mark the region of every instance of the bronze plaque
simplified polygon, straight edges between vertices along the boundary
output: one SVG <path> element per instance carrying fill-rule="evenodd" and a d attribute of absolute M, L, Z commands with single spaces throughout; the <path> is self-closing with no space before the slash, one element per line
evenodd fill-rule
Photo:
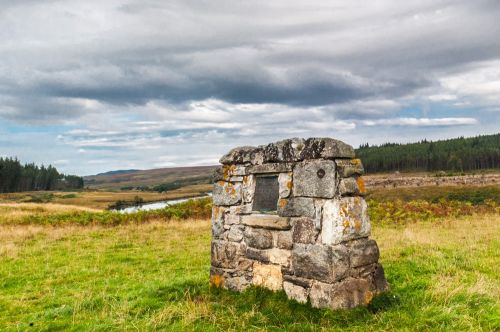
<path fill-rule="evenodd" d="M 266 212 L 276 211 L 279 197 L 279 187 L 278 176 L 277 175 L 273 176 L 256 176 L 256 186 L 255 190 L 253 207 L 253 211 Z"/>

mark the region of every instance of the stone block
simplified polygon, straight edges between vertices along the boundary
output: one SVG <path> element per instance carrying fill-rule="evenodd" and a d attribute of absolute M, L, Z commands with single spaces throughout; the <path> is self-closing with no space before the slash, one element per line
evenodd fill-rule
<path fill-rule="evenodd" d="M 235 291 L 239 291 L 239 292 L 243 291 L 247 288 L 252 285 L 251 280 L 252 279 L 245 276 L 237 276 L 235 277 L 229 277 L 224 279 L 224 288 Z"/>
<path fill-rule="evenodd" d="M 312 198 L 304 197 L 293 197 L 288 199 L 280 199 L 278 202 L 278 215 L 285 217 L 304 217 L 315 218 L 315 213 L 314 202 Z"/>
<path fill-rule="evenodd" d="M 267 254 L 271 263 L 280 265 L 286 267 L 290 267 L 291 251 L 289 250 L 281 249 L 277 248 L 273 248 L 268 250 L 267 249 L 268 253 Z"/>
<path fill-rule="evenodd" d="M 335 162 L 337 167 L 337 171 L 340 177 L 350 177 L 354 175 L 363 175 L 364 173 L 364 168 L 360 159 L 335 159 Z"/>
<path fill-rule="evenodd" d="M 326 201 L 323 207 L 323 212 L 321 238 L 321 242 L 325 244 L 336 244 L 345 241 L 369 236 L 371 228 L 367 211 L 367 205 L 364 199 L 360 197 L 344 197 L 340 199 Z"/>
<path fill-rule="evenodd" d="M 236 268 L 238 264 L 238 260 L 243 254 L 242 247 L 238 243 L 216 240 L 218 241 L 212 241 L 211 250 L 212 266 L 217 267 L 228 269 L 232 269 Z"/>
<path fill-rule="evenodd" d="M 283 283 L 283 277 L 281 271 L 281 267 L 278 265 L 267 264 L 255 263 L 253 267 L 253 278 L 252 283 L 255 285 L 265 287 L 274 291 L 281 290 Z"/>
<path fill-rule="evenodd" d="M 287 139 L 266 145 L 267 146 L 262 146 L 264 153 L 264 162 L 291 162 L 300 160 L 302 151 L 305 146 L 305 142 L 304 139 L 296 138 L 290 138 L 292 139 Z"/>
<path fill-rule="evenodd" d="M 240 242 L 243 238 L 244 225 L 232 225 L 227 235 L 227 239 L 230 241 L 235 242 Z"/>
<path fill-rule="evenodd" d="M 290 218 L 278 216 L 279 215 L 265 214 L 253 214 L 249 215 L 241 215 L 241 222 L 248 226 L 264 228 L 269 229 L 286 230 L 291 228 L 290 222 Z"/>
<path fill-rule="evenodd" d="M 330 138 L 310 138 L 305 141 L 305 145 L 301 152 L 300 160 L 309 159 L 317 159 L 321 158 L 325 159 L 344 158 L 353 158 L 355 154 L 354 153 L 354 149 L 349 145 L 341 141 Z"/>
<path fill-rule="evenodd" d="M 312 306 L 318 308 L 347 309 L 362 305 L 367 305 L 372 299 L 374 294 L 370 289 L 370 283 L 363 279 L 357 279 L 349 277 L 339 283 L 329 284 L 316 281 L 311 288 L 309 296 Z"/>
<path fill-rule="evenodd" d="M 308 295 L 308 289 L 305 288 L 286 281 L 284 281 L 283 284 L 283 288 L 288 297 L 289 298 L 295 300 L 300 303 L 307 303 Z"/>
<path fill-rule="evenodd" d="M 298 285 L 304 288 L 310 288 L 312 285 L 314 280 L 308 279 L 303 278 L 292 275 L 284 274 L 283 277 L 284 281 L 287 281 L 296 285 Z"/>
<path fill-rule="evenodd" d="M 219 161 L 222 164 L 250 164 L 255 165 L 262 164 L 264 157 L 263 151 L 260 147 L 245 146 L 239 147 L 233 149 L 223 156 Z"/>
<path fill-rule="evenodd" d="M 273 233 L 275 241 L 274 242 L 276 247 L 280 248 L 281 249 L 288 249 L 288 250 L 292 249 L 293 245 L 292 232 L 290 231 L 277 231 Z"/>
<path fill-rule="evenodd" d="M 271 231 L 267 230 L 267 229 L 247 227 L 244 233 L 244 240 L 247 246 L 254 248 L 261 249 L 267 249 L 273 247 L 273 239 Z"/>
<path fill-rule="evenodd" d="M 251 174 L 257 174 L 278 173 L 289 172 L 292 170 L 293 164 L 287 163 L 268 163 L 266 164 L 249 166 L 247 171 Z"/>
<path fill-rule="evenodd" d="M 293 196 L 299 197 L 333 198 L 336 193 L 336 186 L 335 163 L 330 160 L 315 160 L 311 161 L 305 161 L 297 164 L 294 169 L 293 180 Z"/>
<path fill-rule="evenodd" d="M 247 203 L 247 204 L 238 205 L 229 207 L 229 214 L 232 215 L 236 215 L 251 214 L 252 212 L 252 205 L 251 203 Z M 239 221 L 239 215 L 237 218 L 238 218 Z"/>
<path fill-rule="evenodd" d="M 249 203 L 253 201 L 253 199 L 255 191 L 255 176 L 253 175 L 248 175 L 243 178 L 242 185 L 242 194 L 243 202 L 245 203 Z"/>
<path fill-rule="evenodd" d="M 237 214 L 229 213 L 227 213 L 225 214 L 224 223 L 226 226 L 230 226 L 236 224 L 240 224 L 241 222 L 241 216 Z M 230 207 L 229 212 L 231 212 L 231 208 Z"/>
<path fill-rule="evenodd" d="M 246 248 L 245 256 L 246 258 L 263 263 L 268 263 L 270 262 L 268 252 L 265 250 L 261 250 L 249 247 Z"/>
<path fill-rule="evenodd" d="M 326 282 L 334 282 L 343 278 L 347 275 L 349 268 L 349 258 L 347 249 L 344 245 L 334 246 L 303 244 L 299 244 L 295 243 L 292 252 L 292 265 L 296 276 L 309 279 L 314 279 Z"/>
<path fill-rule="evenodd" d="M 372 264 L 377 262 L 379 258 L 379 250 L 376 241 L 371 239 L 363 238 L 357 240 L 351 241 L 347 244 L 349 249 L 350 259 L 350 263 L 351 267 L 357 267 Z"/>
<path fill-rule="evenodd" d="M 339 183 L 339 191 L 340 195 L 344 196 L 351 195 L 359 195 L 360 191 L 355 177 L 350 177 L 348 178 L 342 178 Z"/>
<path fill-rule="evenodd" d="M 241 183 L 235 183 L 235 184 L 228 182 L 223 181 L 219 181 L 214 183 L 213 196 L 213 204 L 219 206 L 228 206 L 238 204 L 241 200 Z"/>
<path fill-rule="evenodd" d="M 221 238 L 224 231 L 224 218 L 226 210 L 226 208 L 215 206 L 214 206 L 212 210 L 212 235 L 214 239 L 219 239 Z"/>
<path fill-rule="evenodd" d="M 319 232 L 315 226 L 315 221 L 310 218 L 296 218 L 292 220 L 293 228 L 292 227 L 293 236 L 293 242 L 296 243 L 312 244 L 316 242 L 316 239 Z"/>
<path fill-rule="evenodd" d="M 279 197 L 282 198 L 288 198 L 290 195 L 292 191 L 293 185 L 292 177 L 292 173 L 288 172 L 286 173 L 280 173 L 278 177 L 279 187 Z"/>

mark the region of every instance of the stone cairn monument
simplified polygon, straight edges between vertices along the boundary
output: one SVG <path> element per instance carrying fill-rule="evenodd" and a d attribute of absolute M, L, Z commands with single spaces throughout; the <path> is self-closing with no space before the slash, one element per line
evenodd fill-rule
<path fill-rule="evenodd" d="M 387 289 L 383 268 L 378 262 L 379 250 L 375 241 L 368 238 L 371 230 L 364 194 L 363 167 L 359 159 L 354 159 L 354 149 L 341 141 L 329 138 L 313 138 L 305 139 L 293 138 L 257 147 L 240 147 L 232 150 L 219 160 L 224 165 L 215 172 L 213 198 L 211 260 L 210 282 L 212 286 L 241 291 L 253 284 L 275 290 L 284 290 L 289 298 L 302 302 L 310 301 L 312 307 L 349 308 L 369 303 L 374 295 Z"/>

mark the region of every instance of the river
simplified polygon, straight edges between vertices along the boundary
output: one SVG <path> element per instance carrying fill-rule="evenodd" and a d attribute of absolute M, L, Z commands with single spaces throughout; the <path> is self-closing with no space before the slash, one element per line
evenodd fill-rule
<path fill-rule="evenodd" d="M 187 198 L 176 199 L 161 201 L 148 203 L 127 207 L 117 210 L 122 213 L 131 213 L 139 211 L 147 211 L 165 208 L 165 207 L 185 202 L 189 200 L 196 199 L 211 197 L 213 195 L 210 193 L 202 196 L 191 197 Z"/>

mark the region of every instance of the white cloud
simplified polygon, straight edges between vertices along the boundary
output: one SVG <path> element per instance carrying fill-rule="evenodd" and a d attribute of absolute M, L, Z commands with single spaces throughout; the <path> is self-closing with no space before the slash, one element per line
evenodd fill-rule
<path fill-rule="evenodd" d="M 478 120 L 473 118 L 460 118 L 397 118 L 374 120 L 367 120 L 361 122 L 366 126 L 406 126 L 423 127 L 446 126 L 454 126 L 473 125 L 478 124 Z"/>

